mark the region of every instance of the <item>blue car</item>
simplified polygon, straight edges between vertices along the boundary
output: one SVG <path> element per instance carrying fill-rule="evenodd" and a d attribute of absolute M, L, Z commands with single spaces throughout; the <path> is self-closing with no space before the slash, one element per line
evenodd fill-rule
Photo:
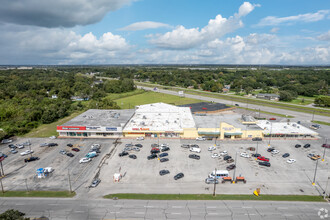
<path fill-rule="evenodd" d="M 163 157 L 168 156 L 168 153 L 161 153 L 159 156 L 160 158 Z"/>

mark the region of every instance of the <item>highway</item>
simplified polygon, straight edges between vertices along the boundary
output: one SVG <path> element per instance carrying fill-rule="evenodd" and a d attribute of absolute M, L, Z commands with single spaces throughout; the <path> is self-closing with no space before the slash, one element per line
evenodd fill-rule
<path fill-rule="evenodd" d="M 49 219 L 68 219 L 72 220 L 97 219 L 184 219 L 263 219 L 271 220 L 288 219 L 321 219 L 319 215 L 325 215 L 324 209 L 330 210 L 329 203 L 313 202 L 297 202 L 253 201 L 197 201 L 157 200 L 109 200 L 105 199 L 91 200 L 65 199 L 35 198 L 0 198 L 0 213 L 10 209 L 16 209 L 26 214 L 26 217 L 37 218 L 43 216 Z"/>
<path fill-rule="evenodd" d="M 246 107 L 252 109 L 256 109 L 257 112 L 259 109 L 262 111 L 272 112 L 280 114 L 294 116 L 294 121 L 311 121 L 313 117 L 313 114 L 306 113 L 287 110 L 286 109 L 274 108 L 266 106 L 262 106 L 258 105 L 234 101 L 220 99 L 218 98 L 214 98 L 203 96 L 188 94 L 184 94 L 185 97 L 207 101 L 213 101 L 217 103 L 221 103 L 231 105 L 238 104 L 242 107 Z M 330 124 L 330 117 L 318 115 L 314 114 L 314 120 L 319 121 L 329 122 Z M 157 89 L 156 92 L 173 95 L 180 96 L 176 91 L 167 90 L 161 89 Z M 138 88 L 148 90 L 153 92 L 153 88 L 149 87 L 141 86 L 137 86 Z"/>

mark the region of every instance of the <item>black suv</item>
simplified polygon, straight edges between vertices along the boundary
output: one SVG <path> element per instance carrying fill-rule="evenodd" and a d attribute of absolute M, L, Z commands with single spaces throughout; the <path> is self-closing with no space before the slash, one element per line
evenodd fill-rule
<path fill-rule="evenodd" d="M 200 156 L 195 154 L 190 154 L 189 157 L 190 158 L 198 160 L 200 159 Z"/>
<path fill-rule="evenodd" d="M 170 171 L 168 170 L 162 170 L 158 173 L 162 176 L 170 173 Z"/>
<path fill-rule="evenodd" d="M 73 145 L 69 143 L 69 144 L 66 145 L 69 147 L 73 147 Z"/>
<path fill-rule="evenodd" d="M 306 144 L 305 143 L 304 148 L 308 148 L 312 145 L 309 144 Z"/>
<path fill-rule="evenodd" d="M 178 174 L 174 176 L 174 180 L 177 180 L 184 177 L 184 174 L 182 173 L 178 173 Z"/>
<path fill-rule="evenodd" d="M 130 157 L 128 158 L 137 159 L 137 156 L 133 154 L 132 154 L 128 156 Z"/>
<path fill-rule="evenodd" d="M 136 147 L 141 148 L 144 146 L 141 144 L 135 144 Z"/>
<path fill-rule="evenodd" d="M 269 148 L 268 147 L 267 152 L 271 152 L 275 150 L 275 148 L 271 148 L 273 147 Z"/>
<path fill-rule="evenodd" d="M 156 158 L 157 158 L 157 154 L 152 154 L 148 156 L 147 159 L 150 160 Z"/>
<path fill-rule="evenodd" d="M 302 146 L 300 144 L 296 144 L 295 147 L 296 148 L 300 148 Z"/>
<path fill-rule="evenodd" d="M 259 165 L 270 167 L 272 165 L 268 162 L 264 161 L 260 162 L 259 161 Z"/>
<path fill-rule="evenodd" d="M 49 142 L 48 147 L 52 147 L 57 146 L 59 145 L 56 143 L 50 143 Z"/>
<path fill-rule="evenodd" d="M 119 152 L 119 157 L 122 157 L 128 155 L 129 153 L 125 151 L 124 151 L 120 153 Z"/>
<path fill-rule="evenodd" d="M 290 156 L 290 154 L 288 153 L 286 153 L 281 156 L 284 158 L 286 158 Z"/>
<path fill-rule="evenodd" d="M 252 157 L 260 157 L 261 155 L 262 154 L 254 153 L 256 154 L 252 154 Z"/>
<path fill-rule="evenodd" d="M 25 161 L 23 162 L 29 162 L 37 160 L 39 160 L 39 157 L 31 157 L 23 160 Z"/>
<path fill-rule="evenodd" d="M 166 162 L 170 160 L 167 158 L 162 158 L 161 157 L 160 162 Z"/>
<path fill-rule="evenodd" d="M 73 154 L 69 152 L 70 153 L 65 154 L 70 157 L 74 157 L 74 154 Z"/>
<path fill-rule="evenodd" d="M 232 158 L 232 157 L 228 155 L 224 157 L 224 160 L 228 160 Z"/>

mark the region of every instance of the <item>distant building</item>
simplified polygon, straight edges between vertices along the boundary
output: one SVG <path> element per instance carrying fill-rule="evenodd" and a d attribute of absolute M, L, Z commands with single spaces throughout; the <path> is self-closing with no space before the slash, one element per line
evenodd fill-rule
<path fill-rule="evenodd" d="M 88 101 L 89 99 L 89 97 L 83 97 L 85 98 L 78 96 L 73 96 L 72 95 L 71 100 L 76 101 Z"/>
<path fill-rule="evenodd" d="M 256 98 L 262 99 L 273 100 L 278 101 L 280 97 L 280 96 L 276 94 L 260 93 L 258 94 L 257 94 Z"/>
<path fill-rule="evenodd" d="M 222 92 L 225 93 L 229 92 L 229 89 L 225 88 L 224 89 L 223 87 Z"/>

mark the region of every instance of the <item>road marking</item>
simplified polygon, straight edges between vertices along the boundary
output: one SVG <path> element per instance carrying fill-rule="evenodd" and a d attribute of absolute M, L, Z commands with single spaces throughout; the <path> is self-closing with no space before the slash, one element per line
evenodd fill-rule
<path fill-rule="evenodd" d="M 121 212 L 109 212 L 112 214 L 116 214 Z"/>
<path fill-rule="evenodd" d="M 252 213 L 251 214 L 247 213 L 246 213 L 243 215 L 257 215 Z"/>
<path fill-rule="evenodd" d="M 113 207 L 122 207 L 122 205 L 113 205 Z"/>
<path fill-rule="evenodd" d="M 135 214 L 145 214 L 145 212 L 135 212 Z"/>
<path fill-rule="evenodd" d="M 81 211 L 77 210 L 73 212 L 80 213 L 84 213 L 86 211 Z"/>
<path fill-rule="evenodd" d="M 181 213 L 171 213 L 169 214 L 177 215 L 181 215 Z"/>
<path fill-rule="evenodd" d="M 244 206 L 241 208 L 244 208 L 249 209 L 253 207 L 248 207 Z"/>
<path fill-rule="evenodd" d="M 206 213 L 209 215 L 218 215 L 220 213 Z"/>
<path fill-rule="evenodd" d="M 283 215 L 286 217 L 290 217 L 294 215 L 288 214 Z"/>
<path fill-rule="evenodd" d="M 172 208 L 182 208 L 184 206 L 172 206 Z"/>
<path fill-rule="evenodd" d="M 154 208 L 154 206 L 143 206 L 146 208 Z"/>
<path fill-rule="evenodd" d="M 60 204 L 58 204 L 49 204 L 47 205 L 56 206 Z"/>
<path fill-rule="evenodd" d="M 278 209 L 288 209 L 288 207 L 278 207 Z"/>
<path fill-rule="evenodd" d="M 207 206 L 207 208 L 216 208 L 216 206 Z"/>

